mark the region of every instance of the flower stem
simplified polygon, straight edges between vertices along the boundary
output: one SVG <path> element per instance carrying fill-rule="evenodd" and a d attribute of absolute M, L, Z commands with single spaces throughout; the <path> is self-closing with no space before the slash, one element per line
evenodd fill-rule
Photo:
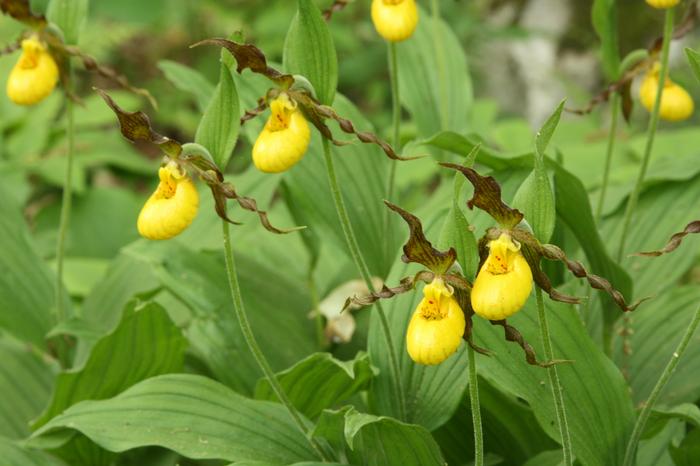
<path fill-rule="evenodd" d="M 392 96 L 392 143 L 393 147 L 396 151 L 400 151 L 400 124 L 401 114 L 398 75 L 399 71 L 397 58 L 396 45 L 394 42 L 388 41 L 388 49 L 391 92 Z M 390 165 L 390 169 L 387 192 L 387 198 L 392 200 L 395 181 L 396 162 L 392 161 Z M 384 212 L 388 218 L 388 210 Z"/>
<path fill-rule="evenodd" d="M 362 255 L 352 227 L 335 171 L 334 165 L 328 140 L 323 138 L 323 150 L 329 184 L 337 213 L 340 221 L 347 245 L 353 260 L 368 288 L 371 292 L 375 292 L 370 271 Z M 380 319 L 380 325 L 385 338 L 390 361 L 391 375 L 395 382 L 396 395 L 399 408 L 399 415 L 402 421 L 406 419 L 406 411 L 405 398 L 398 360 L 387 317 L 380 302 L 376 302 L 375 306 Z"/>
<path fill-rule="evenodd" d="M 440 128 L 443 130 L 447 129 L 448 121 L 448 112 L 449 98 L 447 92 L 447 67 L 442 38 L 442 33 L 440 27 L 440 15 L 439 0 L 431 0 L 431 12 L 433 24 L 433 39 L 436 55 L 439 81 L 438 86 L 439 90 Z"/>
<path fill-rule="evenodd" d="M 700 306 L 696 311 L 686 331 L 668 363 L 658 380 L 644 406 L 636 422 L 631 436 L 626 449 L 623 466 L 634 466 L 637 447 L 645 427 L 646 423 L 657 400 L 660 394 L 672 376 L 695 331 L 700 323 Z"/>
<path fill-rule="evenodd" d="M 73 75 L 73 70 L 70 57 L 67 62 L 67 68 L 68 78 L 66 82 L 65 97 L 67 151 L 66 158 L 66 167 L 64 177 L 59 227 L 56 248 L 56 273 L 54 326 L 63 323 L 66 319 L 66 311 L 64 307 L 64 290 L 63 279 L 65 244 L 70 221 L 72 202 L 72 180 L 75 145 L 74 104 L 71 98 Z M 56 348 L 58 359 L 65 368 L 68 364 L 65 341 L 59 335 Z"/>
<path fill-rule="evenodd" d="M 477 372 L 475 358 L 475 352 L 471 346 L 468 346 L 469 378 L 469 385 L 470 403 L 472 415 L 474 435 L 475 457 L 474 466 L 484 466 L 483 437 L 478 388 Z"/>
<path fill-rule="evenodd" d="M 636 207 L 648 167 L 659 120 L 660 104 L 668 70 L 669 53 L 673 32 L 675 7 L 666 9 L 661 58 L 661 62 L 659 80 L 656 92 L 656 97 L 648 125 L 645 149 L 637 180 L 629 198 L 623 220 L 623 224 L 619 247 L 617 253 L 617 262 L 621 263 L 624 255 L 627 238 L 633 214 Z M 623 339 L 622 369 L 626 376 L 626 360 L 631 350 L 628 337 L 631 333 L 631 317 L 626 313 L 623 317 L 623 321 L 621 334 Z"/>
<path fill-rule="evenodd" d="M 556 366 L 554 365 L 547 368 L 549 379 L 551 384 L 559 430 L 562 442 L 564 461 L 564 466 L 571 466 L 573 459 L 571 441 L 566 414 L 562 387 L 560 383 Z M 546 360 L 551 361 L 554 359 L 553 351 L 541 288 L 536 287 L 536 295 L 541 337 L 544 349 Z"/>
<path fill-rule="evenodd" d="M 619 93 L 613 93 L 610 103 L 610 108 L 611 118 L 610 127 L 607 144 L 605 165 L 599 200 L 596 212 L 596 222 L 600 223 L 608 186 L 609 182 L 609 178 L 616 137 L 618 117 L 618 110 L 620 99 Z"/>
<path fill-rule="evenodd" d="M 276 396 L 288 411 L 294 422 L 307 439 L 320 458 L 327 462 L 328 459 L 323 450 L 313 437 L 308 433 L 306 425 L 286 394 L 258 344 L 251 327 L 245 310 L 238 278 L 233 250 L 231 244 L 229 229 L 229 224 L 222 219 L 225 259 L 230 291 L 232 298 L 234 310 L 246 343 Z"/>
<path fill-rule="evenodd" d="M 663 40 L 661 56 L 661 65 L 659 79 L 656 96 L 647 131 L 647 137 L 645 149 L 637 180 L 628 201 L 623 222 L 623 227 L 616 261 L 621 262 L 624 255 L 628 232 L 630 226 L 633 213 L 636 207 L 649 163 L 659 119 L 660 104 L 668 69 L 668 64 L 670 45 L 672 39 L 674 20 L 674 14 L 675 8 L 667 8 L 665 16 L 665 20 Z"/>

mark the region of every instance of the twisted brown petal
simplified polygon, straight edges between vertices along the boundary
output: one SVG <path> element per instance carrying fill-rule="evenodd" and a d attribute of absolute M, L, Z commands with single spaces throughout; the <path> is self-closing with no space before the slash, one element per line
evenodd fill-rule
<path fill-rule="evenodd" d="M 32 12 L 29 0 L 0 0 L 0 9 L 4 13 L 21 22 L 35 28 L 39 28 L 44 27 L 47 23 L 46 18 L 42 15 L 37 15 Z"/>
<path fill-rule="evenodd" d="M 659 250 L 646 252 L 642 252 L 634 254 L 636 256 L 657 257 L 673 251 L 679 247 L 685 237 L 690 234 L 700 233 L 700 219 L 695 221 L 691 222 L 685 227 L 683 231 L 674 234 L 663 248 Z"/>
<path fill-rule="evenodd" d="M 249 69 L 255 73 L 263 75 L 283 88 L 288 88 L 294 83 L 294 79 L 292 75 L 282 73 L 268 65 L 264 53 L 253 44 L 240 44 L 230 40 L 222 38 L 212 38 L 200 41 L 190 46 L 192 48 L 202 45 L 215 45 L 226 49 L 237 60 L 237 72 L 240 73 L 245 69 Z"/>
<path fill-rule="evenodd" d="M 453 247 L 444 252 L 435 249 L 425 236 L 423 232 L 422 225 L 419 219 L 415 216 L 395 205 L 385 200 L 385 204 L 392 210 L 398 213 L 405 220 L 409 227 L 410 233 L 408 241 L 403 247 L 404 254 L 402 260 L 408 263 L 413 262 L 418 263 L 426 267 L 436 274 L 441 275 L 445 274 L 456 260 L 456 252 Z"/>
<path fill-rule="evenodd" d="M 335 0 L 334 3 L 323 12 L 323 17 L 326 21 L 330 21 L 334 13 L 340 11 L 352 1 L 350 0 Z"/>
<path fill-rule="evenodd" d="M 170 156 L 177 157 L 182 151 L 182 147 L 179 142 L 159 134 L 153 130 L 148 116 L 143 111 L 132 112 L 128 112 L 119 107 L 111 97 L 104 91 L 97 88 L 92 88 L 100 94 L 107 104 L 115 113 L 120 123 L 120 129 L 123 136 L 132 142 L 141 141 L 145 141 L 153 143 L 157 145 Z"/>
<path fill-rule="evenodd" d="M 501 325 L 504 329 L 505 339 L 508 341 L 517 343 L 522 348 L 525 353 L 526 360 L 530 365 L 534 365 L 545 368 L 556 364 L 572 362 L 568 360 L 555 360 L 540 362 L 537 360 L 535 352 L 531 345 L 527 342 L 519 331 L 514 327 L 508 324 L 505 319 L 503 320 L 489 321 L 493 325 Z"/>
<path fill-rule="evenodd" d="M 255 118 L 264 112 L 268 108 L 268 104 L 265 98 L 259 98 L 258 101 L 258 106 L 250 110 L 246 110 L 244 115 L 240 119 L 240 124 L 241 126 L 246 122 Z"/>
<path fill-rule="evenodd" d="M 427 283 L 431 282 L 434 278 L 434 274 L 427 271 L 419 271 L 416 275 L 402 278 L 398 286 L 394 287 L 387 287 L 385 283 L 380 290 L 364 296 L 355 296 L 347 298 L 342 309 L 345 310 L 351 305 L 364 306 L 370 305 L 381 299 L 389 299 L 399 294 L 405 293 L 414 289 L 416 284 L 420 281 Z"/>

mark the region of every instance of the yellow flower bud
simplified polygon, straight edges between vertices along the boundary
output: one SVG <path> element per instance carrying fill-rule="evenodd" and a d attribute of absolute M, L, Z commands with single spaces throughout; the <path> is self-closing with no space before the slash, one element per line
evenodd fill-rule
<path fill-rule="evenodd" d="M 8 77 L 7 86 L 7 94 L 11 101 L 20 105 L 34 105 L 49 95 L 55 87 L 59 76 L 58 68 L 53 58 L 47 50 L 46 46 L 36 38 L 33 37 L 22 41 L 22 54 Z"/>
<path fill-rule="evenodd" d="M 415 30 L 419 19 L 418 10 L 415 0 L 373 0 L 371 10 L 372 19 L 376 30 L 386 40 L 392 42 L 397 42 L 402 41 L 411 37 Z"/>
<path fill-rule="evenodd" d="M 279 173 L 289 169 L 302 159 L 306 152 L 310 141 L 310 128 L 302 112 L 298 109 L 297 104 L 290 99 L 287 94 L 283 93 L 270 104 L 271 114 L 255 143 L 252 155 L 254 164 L 260 171 L 270 173 Z"/>
<path fill-rule="evenodd" d="M 489 255 L 477 276 L 471 292 L 471 302 L 473 310 L 476 314 L 489 320 L 501 320 L 513 315 L 523 307 L 531 292 L 533 284 L 532 273 L 528 264 L 520 250 L 520 244 L 514 242 L 508 234 L 502 233 L 498 239 L 489 242 Z"/>
<path fill-rule="evenodd" d="M 407 350 L 412 360 L 420 364 L 435 365 L 444 361 L 457 350 L 463 337 L 465 329 L 465 318 L 462 310 L 453 295 L 453 289 L 445 284 L 439 277 L 423 288 L 424 297 L 418 305 L 409 324 L 406 337 Z"/>
<path fill-rule="evenodd" d="M 181 233 L 191 224 L 197 213 L 199 202 L 199 195 L 193 183 L 186 173 L 182 172 L 173 161 L 159 169 L 160 183 L 155 191 L 147 201 L 139 214 L 137 225 L 139 233 L 146 238 L 156 240 L 169 239 Z"/>
<path fill-rule="evenodd" d="M 664 88 L 662 92 L 659 114 L 660 118 L 664 120 L 673 122 L 687 119 L 693 114 L 694 108 L 694 102 L 688 92 L 668 78 L 664 82 Z M 640 101 L 647 111 L 652 112 L 655 101 L 659 82 L 660 66 L 658 63 L 647 73 L 642 82 L 639 92 Z"/>
<path fill-rule="evenodd" d="M 675 6 L 679 4 L 681 0 L 646 0 L 647 4 L 654 8 L 661 9 L 667 9 Z"/>

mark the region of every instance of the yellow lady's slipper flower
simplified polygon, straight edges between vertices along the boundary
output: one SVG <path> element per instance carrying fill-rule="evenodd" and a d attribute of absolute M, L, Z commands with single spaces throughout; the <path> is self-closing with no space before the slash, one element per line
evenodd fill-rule
<path fill-rule="evenodd" d="M 471 304 L 475 313 L 489 320 L 499 320 L 507 318 L 521 309 L 527 300 L 531 292 L 533 284 L 532 273 L 528 264 L 520 250 L 520 244 L 514 242 L 508 234 L 504 233 L 497 239 L 489 242 L 489 255 L 477 276 L 471 292 Z"/>
<path fill-rule="evenodd" d="M 416 28 L 419 18 L 417 6 L 415 0 L 373 0 L 371 10 L 372 19 L 376 30 L 386 40 L 392 42 L 397 42 L 405 40 L 412 36 Z"/>
<path fill-rule="evenodd" d="M 58 80 L 59 73 L 56 63 L 44 44 L 36 38 L 32 37 L 22 41 L 22 54 L 8 77 L 7 86 L 7 94 L 11 101 L 20 105 L 34 105 L 49 95 L 55 87 Z"/>
<path fill-rule="evenodd" d="M 181 233 L 191 224 L 197 213 L 199 202 L 199 195 L 193 183 L 186 173 L 182 172 L 173 161 L 159 169 L 160 182 L 156 190 L 148 200 L 140 212 L 137 223 L 139 233 L 145 238 L 158 240 L 171 238 Z"/>
<path fill-rule="evenodd" d="M 667 78 L 664 84 L 664 88 L 662 92 L 659 114 L 660 118 L 667 121 L 681 121 L 689 118 L 693 114 L 694 108 L 694 103 L 692 98 L 687 91 L 677 84 Z M 660 66 L 657 62 L 655 65 L 645 76 L 640 87 L 639 95 L 642 105 L 651 113 L 655 102 L 659 80 L 660 70 Z"/>
<path fill-rule="evenodd" d="M 646 0 L 646 3 L 654 8 L 661 9 L 667 9 L 675 6 L 679 4 L 681 0 Z"/>
<path fill-rule="evenodd" d="M 454 290 L 445 284 L 442 279 L 437 278 L 423 288 L 424 297 L 418 305 L 409 324 L 406 337 L 407 350 L 412 360 L 420 364 L 433 365 L 441 363 L 456 351 L 459 346 L 465 331 L 465 318 L 462 310 L 453 295 Z"/>
<path fill-rule="evenodd" d="M 283 93 L 270 104 L 271 114 L 255 143 L 252 155 L 255 166 L 261 171 L 269 173 L 279 173 L 289 169 L 303 158 L 307 150 L 310 140 L 310 129 L 305 117 L 295 102 L 290 99 L 287 94 Z"/>

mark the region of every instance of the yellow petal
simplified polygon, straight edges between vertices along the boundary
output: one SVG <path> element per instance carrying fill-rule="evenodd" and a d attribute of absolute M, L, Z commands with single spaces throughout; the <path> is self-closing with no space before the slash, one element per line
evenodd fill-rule
<path fill-rule="evenodd" d="M 373 0 L 371 10 L 372 19 L 376 30 L 385 40 L 392 42 L 397 42 L 405 40 L 412 36 L 418 23 L 419 18 L 417 6 L 415 0 Z"/>
<path fill-rule="evenodd" d="M 7 83 L 7 94 L 11 101 L 19 105 L 33 105 L 50 95 L 57 83 L 59 74 L 56 63 L 43 44 L 35 38 L 29 38 L 22 41 L 22 54 L 10 73 Z"/>
<path fill-rule="evenodd" d="M 660 118 L 664 120 L 674 122 L 686 120 L 694 113 L 694 103 L 692 98 L 688 92 L 680 86 L 667 78 L 662 93 L 659 114 Z M 640 101 L 647 111 L 651 112 L 655 102 L 659 79 L 658 67 L 655 67 L 652 71 L 645 76 L 640 87 L 639 95 Z"/>
<path fill-rule="evenodd" d="M 665 9 L 673 7 L 679 4 L 681 0 L 646 0 L 646 3 L 651 6 L 658 9 Z"/>
<path fill-rule="evenodd" d="M 185 174 L 180 173 L 177 167 L 169 165 L 159 169 L 160 182 L 156 190 L 147 201 L 141 211 L 137 221 L 138 232 L 145 238 L 156 240 L 169 239 L 181 233 L 192 223 L 198 211 L 199 197 L 196 188 L 189 177 Z"/>
<path fill-rule="evenodd" d="M 406 338 L 407 350 L 413 361 L 420 364 L 435 365 L 444 361 L 458 349 L 463 337 L 465 328 L 465 320 L 463 311 L 452 294 L 452 290 L 448 289 L 439 278 L 427 286 L 423 289 L 424 297 L 417 307 L 408 326 Z"/>
<path fill-rule="evenodd" d="M 471 292 L 471 302 L 473 310 L 476 314 L 489 320 L 499 320 L 507 318 L 517 312 L 523 307 L 531 292 L 533 284 L 533 280 L 531 271 L 517 244 L 507 235 L 503 234 L 500 238 L 489 243 L 490 252 L 476 279 Z"/>
<path fill-rule="evenodd" d="M 279 98 L 271 103 L 271 114 L 264 128 L 255 142 L 252 155 L 255 166 L 261 171 L 268 173 L 279 173 L 289 169 L 301 160 L 307 151 L 310 140 L 310 129 L 305 117 L 292 101 L 283 93 Z"/>

